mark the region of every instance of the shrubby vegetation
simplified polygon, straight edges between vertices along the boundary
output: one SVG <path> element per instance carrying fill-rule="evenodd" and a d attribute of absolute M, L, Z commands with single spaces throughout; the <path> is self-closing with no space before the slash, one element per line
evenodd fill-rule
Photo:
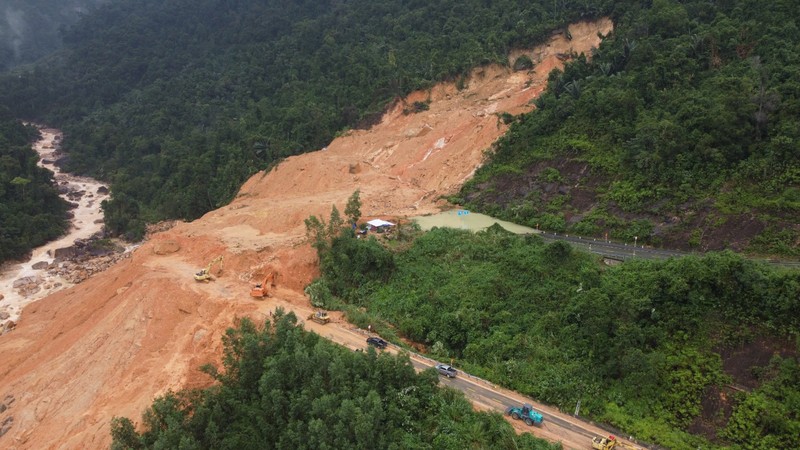
<path fill-rule="evenodd" d="M 562 448 L 526 435 L 517 436 L 510 425 L 498 414 L 476 413 L 460 392 L 437 388 L 438 376 L 432 369 L 417 375 L 407 356 L 378 355 L 372 347 L 365 353 L 353 352 L 297 327 L 294 314 L 284 315 L 279 309 L 272 323 L 259 327 L 244 318 L 237 328 L 228 330 L 224 340 L 223 372 L 219 372 L 213 367 L 204 368 L 218 383 L 207 390 L 171 393 L 156 400 L 143 417 L 144 432 L 138 433 L 128 418 L 116 418 L 112 421 L 113 449 L 171 448 L 194 449 L 202 448 L 225 449 L 392 449 L 430 448 L 454 449 L 477 448 L 554 450 Z"/>
<path fill-rule="evenodd" d="M 38 134 L 34 127 L 25 127 L 13 118 L 5 108 L 0 107 L 0 263 L 26 255 L 32 249 L 58 237 L 66 231 L 68 224 L 66 214 L 68 205 L 58 194 L 52 184 L 53 173 L 37 166 L 39 157 L 31 147 L 31 143 Z"/>
<path fill-rule="evenodd" d="M 65 32 L 65 51 L 48 63 L 0 80 L 0 104 L 8 105 L 19 117 L 36 118 L 65 130 L 65 146 L 73 155 L 67 168 L 111 182 L 113 197 L 105 212 L 112 231 L 141 235 L 143 222 L 172 217 L 192 219 L 229 201 L 246 177 L 284 157 L 325 146 L 340 129 L 368 125 L 378 118 L 388 103 L 412 90 L 428 87 L 441 80 L 462 77 L 471 67 L 492 62 L 505 63 L 509 48 L 534 45 L 567 21 L 598 14 L 595 6 L 567 7 L 558 2 L 451 0 L 434 2 L 375 0 L 341 2 L 178 0 L 113 1 Z"/>
<path fill-rule="evenodd" d="M 628 433 L 677 449 L 709 448 L 704 439 L 686 432 L 702 423 L 712 423 L 714 447 L 729 445 L 760 449 L 798 447 L 800 376 L 797 342 L 800 330 L 800 273 L 773 269 L 728 253 L 659 261 L 632 261 L 613 267 L 603 266 L 596 256 L 576 251 L 563 241 L 547 244 L 535 236 L 518 237 L 497 227 L 477 234 L 451 229 L 436 229 L 417 238 L 410 249 L 393 253 L 375 240 L 355 239 L 346 228 L 321 254 L 322 279 L 315 282 L 327 287 L 332 297 L 329 302 L 364 307 L 374 320 L 383 320 L 404 337 L 427 346 L 434 358 L 449 359 L 472 373 L 570 411 L 580 399 L 582 414 L 619 426 Z M 776 356 L 768 368 L 756 368 L 758 389 L 742 394 L 710 413 L 701 404 L 743 375 L 724 372 L 721 355 L 725 350 L 762 339 L 787 343 L 783 358 Z M 361 276 L 351 275 L 364 267 L 372 268 Z M 726 407 L 733 409 L 730 418 L 724 412 Z"/>
<path fill-rule="evenodd" d="M 750 251 L 800 257 L 796 219 L 800 211 L 800 122 L 800 83 L 795 75 L 800 69 L 800 34 L 797 3 L 789 0 L 771 3 L 769 8 L 743 0 L 723 2 L 657 0 L 652 2 L 620 2 L 614 13 L 615 30 L 592 56 L 591 63 L 582 57 L 550 75 L 547 91 L 536 101 L 536 111 L 519 117 L 508 133 L 497 142 L 490 163 L 481 168 L 457 199 L 473 208 L 517 222 L 548 229 L 600 236 L 607 230 L 615 238 L 630 240 L 636 234 L 642 242 L 680 244 L 703 248 L 703 236 L 731 221 L 738 222 L 758 217 L 757 237 L 750 242 Z M 570 192 L 558 197 L 543 194 L 556 180 L 547 179 L 539 168 L 571 161 L 576 168 L 588 164 L 589 171 L 561 185 Z M 584 189 L 597 195 L 587 204 L 576 195 Z M 653 225 L 668 221 L 666 226 L 658 234 Z M 636 229 L 635 220 L 647 222 L 648 227 Z M 681 217 L 682 226 L 668 220 Z M 698 235 L 688 236 L 693 227 Z"/>

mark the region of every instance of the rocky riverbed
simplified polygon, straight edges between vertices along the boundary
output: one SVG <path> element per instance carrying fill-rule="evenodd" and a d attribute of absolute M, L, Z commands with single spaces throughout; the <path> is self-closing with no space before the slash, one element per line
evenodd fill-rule
<path fill-rule="evenodd" d="M 40 128 L 42 138 L 32 146 L 40 156 L 39 165 L 53 172 L 56 185 L 61 196 L 74 207 L 70 212 L 71 227 L 66 235 L 32 251 L 29 261 L 7 264 L 0 269 L 0 333 L 13 329 L 25 305 L 66 287 L 79 283 L 95 273 L 102 271 L 119 260 L 128 256 L 126 248 L 104 237 L 101 202 L 109 197 L 109 190 L 104 184 L 91 178 L 75 176 L 61 171 L 58 161 L 65 156 L 60 149 L 62 134 L 58 129 Z"/>

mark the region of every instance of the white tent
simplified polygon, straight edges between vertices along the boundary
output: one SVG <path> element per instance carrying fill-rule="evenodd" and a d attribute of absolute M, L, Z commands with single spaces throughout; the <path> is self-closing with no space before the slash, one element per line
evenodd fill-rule
<path fill-rule="evenodd" d="M 390 222 L 379 219 L 373 219 L 375 220 L 368 221 L 367 224 L 375 228 L 392 226 L 396 225 Z"/>

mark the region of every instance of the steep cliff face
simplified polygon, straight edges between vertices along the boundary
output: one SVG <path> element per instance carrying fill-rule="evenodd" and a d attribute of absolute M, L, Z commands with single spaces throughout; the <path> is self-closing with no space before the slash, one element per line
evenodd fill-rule
<path fill-rule="evenodd" d="M 392 218 L 436 212 L 444 205 L 440 196 L 455 192 L 481 163 L 484 151 L 506 130 L 498 114 L 526 112 L 544 87 L 548 71 L 562 63 L 556 55 L 586 52 L 599 43 L 598 33 L 610 33 L 610 20 L 570 26 L 572 41 L 556 34 L 548 44 L 528 52 L 537 66 L 531 72 L 512 72 L 499 66 L 476 69 L 463 91 L 449 84 L 413 94 L 390 110 L 379 124 L 367 131 L 354 131 L 333 141 L 326 149 L 284 160 L 275 170 L 255 175 L 242 187 L 234 202 L 193 222 L 181 224 L 153 236 L 133 253 L 132 257 L 70 289 L 55 294 L 26 307 L 15 331 L 1 337 L 0 399 L 7 408 L 0 408 L 0 446 L 7 448 L 97 448 L 110 444 L 109 423 L 113 415 L 138 418 L 155 397 L 171 389 L 206 386 L 212 381 L 198 370 L 202 364 L 220 359 L 222 334 L 238 317 L 249 316 L 260 322 L 277 306 L 294 310 L 303 318 L 311 309 L 301 291 L 317 272 L 316 255 L 305 241 L 304 219 L 311 215 L 326 216 L 334 204 L 341 208 L 355 189 L 361 190 L 363 216 Z M 278 286 L 272 298 L 257 300 L 248 296 L 250 288 L 267 269 L 279 272 Z M 225 257 L 216 281 L 198 284 L 192 274 L 219 254 Z M 319 330 L 320 334 L 350 346 L 346 324 L 336 321 Z M 404 115 L 404 107 L 416 101 L 430 101 L 428 111 Z"/>

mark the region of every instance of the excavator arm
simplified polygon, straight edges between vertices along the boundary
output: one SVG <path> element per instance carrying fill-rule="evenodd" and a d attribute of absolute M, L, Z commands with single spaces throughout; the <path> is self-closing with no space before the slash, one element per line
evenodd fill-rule
<path fill-rule="evenodd" d="M 216 263 L 222 264 L 223 258 L 222 254 L 213 259 L 206 267 L 202 269 L 194 275 L 195 280 L 198 281 L 206 282 L 210 281 L 214 279 L 211 274 L 211 270 Z"/>
<path fill-rule="evenodd" d="M 251 290 L 250 294 L 252 297 L 261 298 L 268 296 L 270 291 L 272 287 L 275 287 L 275 279 L 276 275 L 274 271 L 269 271 L 260 283 L 255 285 Z"/>

